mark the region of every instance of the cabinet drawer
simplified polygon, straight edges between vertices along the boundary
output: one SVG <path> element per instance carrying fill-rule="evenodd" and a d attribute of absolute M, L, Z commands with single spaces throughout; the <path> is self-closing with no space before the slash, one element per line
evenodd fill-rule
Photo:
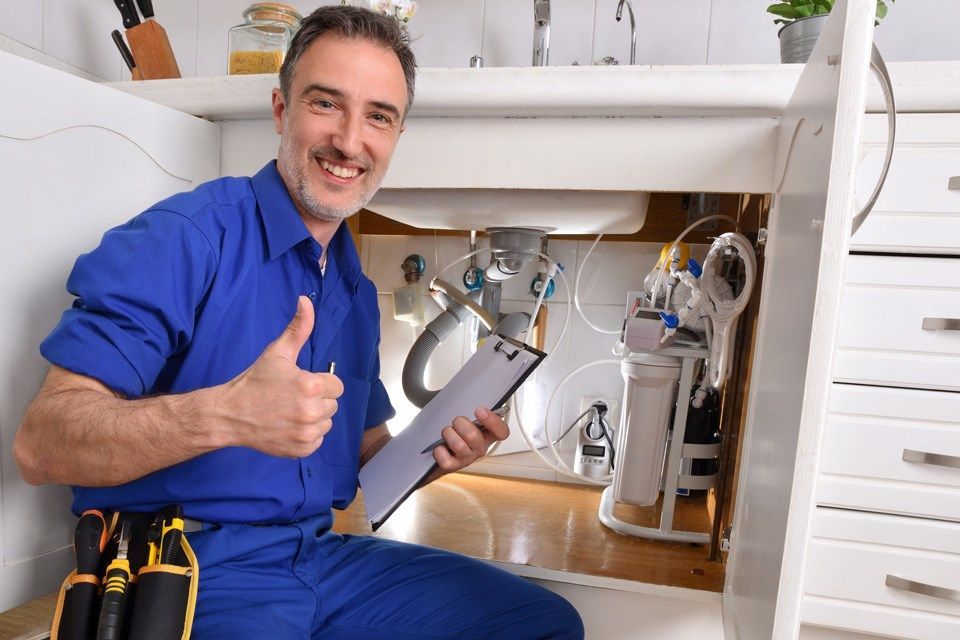
<path fill-rule="evenodd" d="M 853 250 L 917 253 L 960 254 L 960 184 L 951 189 L 951 178 L 960 177 L 960 114 L 925 114 L 921 115 L 899 115 L 898 120 L 897 142 L 886 183 L 871 214 L 852 239 Z M 886 115 L 870 116 L 866 119 L 857 188 L 858 208 L 868 199 L 880 173 L 886 149 Z"/>
<path fill-rule="evenodd" d="M 804 623 L 916 639 L 960 638 L 960 560 L 960 524 L 822 508 L 818 508 L 813 521 L 812 535 L 808 551 L 804 597 L 801 616 Z M 922 590 L 936 595 L 922 595 Z"/>
<path fill-rule="evenodd" d="M 847 264 L 834 364 L 834 379 L 843 382 L 960 391 L 960 327 L 955 326 L 960 322 L 960 259 L 851 255 Z M 945 323 L 942 328 L 932 328 Z"/>
<path fill-rule="evenodd" d="M 896 513 L 960 521 L 960 394 L 947 392 L 912 390 L 835 384 L 831 392 L 830 407 L 821 455 L 821 471 L 817 499 L 820 505 Z"/>

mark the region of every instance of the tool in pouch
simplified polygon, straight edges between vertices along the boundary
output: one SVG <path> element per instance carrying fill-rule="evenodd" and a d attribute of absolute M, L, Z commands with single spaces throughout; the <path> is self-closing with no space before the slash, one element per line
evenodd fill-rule
<path fill-rule="evenodd" d="M 99 530 L 95 521 L 82 518 L 77 528 L 77 548 L 78 568 L 86 570 L 98 565 L 90 575 L 78 575 L 75 570 L 68 575 L 61 588 L 50 636 L 50 640 L 131 640 L 186 640 L 190 638 L 199 581 L 199 565 L 184 531 L 186 521 L 180 505 L 171 505 L 156 513 L 113 512 L 106 519 L 110 526 Z M 94 544 L 91 530 L 105 531 Z M 104 589 L 98 595 L 101 579 Z M 104 540 L 107 548 L 100 552 Z M 77 594 L 85 598 L 78 601 Z"/>
<path fill-rule="evenodd" d="M 124 521 L 121 526 L 121 530 L 117 556 L 108 566 L 104 580 L 104 591 L 97 633 L 97 640 L 120 640 L 123 629 L 123 616 L 129 582 L 131 577 L 130 564 L 127 558 L 128 554 L 130 537 L 130 522 Z"/>

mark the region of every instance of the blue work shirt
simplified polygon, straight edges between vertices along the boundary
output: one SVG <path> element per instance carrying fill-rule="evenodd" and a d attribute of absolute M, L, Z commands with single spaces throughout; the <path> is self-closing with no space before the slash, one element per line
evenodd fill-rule
<path fill-rule="evenodd" d="M 299 368 L 320 373 L 333 361 L 345 388 L 331 427 L 318 450 L 303 459 L 279 458 L 243 446 L 219 449 L 115 487 L 74 487 L 74 513 L 91 508 L 153 512 L 172 502 L 182 504 L 188 517 L 208 522 L 257 523 L 292 522 L 336 508 L 345 508 L 356 495 L 361 433 L 395 414 L 379 376 L 379 312 L 375 286 L 362 274 L 357 251 L 345 225 L 341 225 L 328 246 L 325 276 L 320 269 L 321 246 L 310 236 L 273 161 L 251 178 L 220 178 L 160 202 L 129 222 L 106 233 L 97 249 L 78 258 L 66 286 L 77 299 L 39 349 L 47 360 L 68 370 L 97 379 L 130 398 L 158 394 L 181 393 L 226 383 L 248 368 L 293 319 L 299 295 L 308 295 L 315 305 L 315 328 L 297 358 Z M 148 452 L 131 452 L 132 456 L 148 456 Z"/>

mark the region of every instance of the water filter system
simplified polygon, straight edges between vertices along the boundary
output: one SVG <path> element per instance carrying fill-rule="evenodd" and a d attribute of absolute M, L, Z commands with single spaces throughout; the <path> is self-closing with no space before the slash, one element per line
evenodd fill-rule
<path fill-rule="evenodd" d="M 530 337 L 541 306 L 555 289 L 554 278 L 559 277 L 567 294 L 567 311 L 562 330 L 547 352 L 553 352 L 564 339 L 574 305 L 587 325 L 604 334 L 617 335 L 613 358 L 591 361 L 570 371 L 557 383 L 542 413 L 538 408 L 532 430 L 522 405 L 522 394 L 514 395 L 511 413 L 527 445 L 547 465 L 568 477 L 605 487 L 597 516 L 604 525 L 621 533 L 655 539 L 709 544 L 708 533 L 674 531 L 672 521 L 677 496 L 708 489 L 716 482 L 720 445 L 713 421 L 718 417 L 716 400 L 730 373 L 738 320 L 749 302 L 756 276 L 756 260 L 751 242 L 738 233 L 724 233 L 714 240 L 701 266 L 682 239 L 696 226 L 712 220 L 735 221 L 724 215 L 702 217 L 664 248 L 657 263 L 644 280 L 644 290 L 629 293 L 623 325 L 618 329 L 601 328 L 585 317 L 578 295 L 583 268 L 603 235 L 597 236 L 578 269 L 571 298 L 561 266 L 547 254 L 546 235 L 541 230 L 498 228 L 490 230 L 490 265 L 484 269 L 477 267 L 475 238 L 471 238 L 471 252 L 442 269 L 429 288 L 440 305 L 457 317 L 439 334 L 432 325 L 444 318 L 444 313 L 426 327 L 418 342 L 429 336 L 435 344 L 472 314 L 478 318 L 473 338 L 481 340 L 492 327 L 512 321 L 514 335 Z M 546 419 L 557 396 L 569 381 L 592 367 L 618 365 L 624 382 L 618 422 L 606 403 L 595 403 L 561 433 L 552 434 Z M 532 312 L 503 316 L 499 311 L 500 283 L 519 274 L 521 265 L 539 257 L 541 268 L 530 289 L 536 298 Z M 404 390 L 421 407 L 435 392 L 422 388 L 422 373 L 431 350 L 414 346 L 404 368 Z M 657 504 L 662 494 L 660 527 L 642 527 L 622 522 L 613 515 L 616 502 L 648 507 Z M 462 279 L 466 294 L 438 276 L 468 257 L 472 260 Z M 578 438 L 572 457 L 562 456 L 557 445 L 572 432 Z M 687 414 L 696 425 L 687 437 Z M 706 398 L 712 398 L 708 408 L 702 409 Z"/>

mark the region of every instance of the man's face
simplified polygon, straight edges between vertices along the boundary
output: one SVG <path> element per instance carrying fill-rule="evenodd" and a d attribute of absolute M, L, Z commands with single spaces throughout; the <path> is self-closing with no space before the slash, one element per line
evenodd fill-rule
<path fill-rule="evenodd" d="M 327 34 L 314 41 L 297 63 L 286 104 L 278 88 L 273 92 L 273 111 L 276 131 L 282 136 L 277 165 L 300 211 L 323 221 L 339 221 L 361 209 L 372 197 L 380 185 L 401 132 L 407 93 L 403 70 L 395 53 L 372 42 Z"/>

